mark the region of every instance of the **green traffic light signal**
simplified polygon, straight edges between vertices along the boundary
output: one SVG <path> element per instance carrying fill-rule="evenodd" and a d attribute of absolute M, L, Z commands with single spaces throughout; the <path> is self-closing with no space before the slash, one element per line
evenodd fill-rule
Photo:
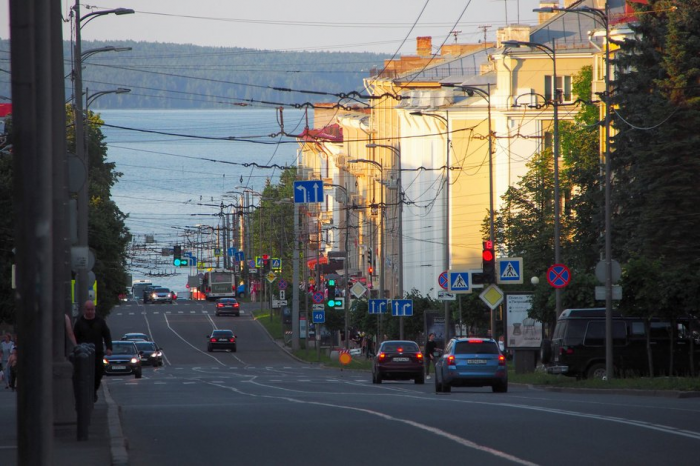
<path fill-rule="evenodd" d="M 328 286 L 335 286 L 335 279 L 329 279 L 328 282 Z"/>
<path fill-rule="evenodd" d="M 177 267 L 180 267 L 181 265 L 181 259 L 177 258 L 176 257 L 173 261 L 173 265 Z"/>

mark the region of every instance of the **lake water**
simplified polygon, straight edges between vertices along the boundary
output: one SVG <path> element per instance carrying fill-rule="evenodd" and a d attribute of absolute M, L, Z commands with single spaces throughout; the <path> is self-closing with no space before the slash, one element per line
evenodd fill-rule
<path fill-rule="evenodd" d="M 131 266 L 133 279 L 150 279 L 155 283 L 183 293 L 188 276 L 194 269 L 172 267 L 172 256 L 163 257 L 160 250 L 185 243 L 184 232 L 198 224 L 216 227 L 219 221 L 220 204 L 238 204 L 238 199 L 226 196 L 229 191 L 243 191 L 243 187 L 261 192 L 267 179 L 276 184 L 281 170 L 274 168 L 261 168 L 243 164 L 290 166 L 295 164 L 298 145 L 292 137 L 269 136 L 280 132 L 276 109 L 238 109 L 234 110 L 103 110 L 98 112 L 106 124 L 102 129 L 108 149 L 108 158 L 123 175 L 112 189 L 113 198 L 123 212 L 129 215 L 126 224 L 133 236 L 136 249 Z M 285 132 L 296 135 L 303 130 L 306 120 L 302 110 L 284 110 Z M 146 243 L 146 238 L 153 236 L 154 243 Z M 234 138 L 243 140 L 221 140 L 226 138 Z"/>

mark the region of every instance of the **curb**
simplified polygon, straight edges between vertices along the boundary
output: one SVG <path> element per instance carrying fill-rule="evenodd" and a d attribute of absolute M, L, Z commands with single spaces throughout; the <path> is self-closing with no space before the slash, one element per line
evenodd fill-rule
<path fill-rule="evenodd" d="M 553 387 L 529 384 L 509 383 L 515 386 L 523 386 L 533 390 L 553 392 L 589 394 L 614 395 L 640 396 L 684 399 L 693 398 L 700 398 L 700 391 L 660 390 L 626 389 L 608 389 L 586 388 L 562 387 Z"/>
<path fill-rule="evenodd" d="M 108 427 L 110 439 L 110 444 L 111 466 L 128 466 L 129 460 L 126 444 L 126 440 L 123 434 L 119 413 L 119 407 L 112 398 L 105 380 L 102 383 L 103 395 L 108 407 L 107 415 Z"/>

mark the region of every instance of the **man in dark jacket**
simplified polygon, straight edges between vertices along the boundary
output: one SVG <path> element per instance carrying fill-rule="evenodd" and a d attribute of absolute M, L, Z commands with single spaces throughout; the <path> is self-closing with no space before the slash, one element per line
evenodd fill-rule
<path fill-rule="evenodd" d="M 94 344 L 95 350 L 95 402 L 97 399 L 97 390 L 99 389 L 104 372 L 103 358 L 105 354 L 105 348 L 107 355 L 111 356 L 112 352 L 112 339 L 110 330 L 105 320 L 96 315 L 94 302 L 90 300 L 85 302 L 83 315 L 77 319 L 74 328 L 75 337 L 78 344 L 86 343 L 90 343 Z"/>
<path fill-rule="evenodd" d="M 437 343 L 435 341 L 435 333 L 430 333 L 427 341 L 425 345 L 425 355 L 424 359 L 426 372 L 426 379 L 430 379 L 430 366 L 432 362 L 433 368 L 435 368 L 434 359 L 434 353 L 437 347 Z"/>

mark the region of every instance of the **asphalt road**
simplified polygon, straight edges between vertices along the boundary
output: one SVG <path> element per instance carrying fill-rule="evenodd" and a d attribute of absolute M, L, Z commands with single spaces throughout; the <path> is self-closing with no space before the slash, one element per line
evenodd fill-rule
<path fill-rule="evenodd" d="M 246 312 L 240 317 L 215 317 L 212 303 L 180 301 L 172 305 L 128 304 L 114 310 L 108 321 L 115 339 L 128 332 L 147 332 L 165 351 L 165 365 L 161 368 L 144 368 L 144 378 L 109 377 L 107 381 L 112 397 L 120 406 L 131 466 L 215 464 L 261 465 L 349 465 L 370 464 L 405 465 L 446 464 L 633 465 L 696 465 L 700 448 L 700 399 L 674 399 L 636 396 L 554 393 L 512 386 L 507 394 L 492 394 L 490 388 L 454 388 L 451 394 L 436 394 L 432 384 L 416 385 L 412 382 L 387 382 L 373 386 L 369 373 L 319 368 L 294 360 L 269 338 L 263 327 Z M 206 337 L 213 328 L 231 328 L 238 337 L 238 352 L 206 352 Z"/>

